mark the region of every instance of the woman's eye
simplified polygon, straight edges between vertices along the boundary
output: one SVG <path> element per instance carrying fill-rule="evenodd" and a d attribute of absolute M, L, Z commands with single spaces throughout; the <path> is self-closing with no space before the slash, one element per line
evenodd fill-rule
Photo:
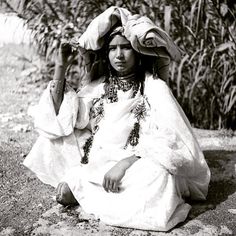
<path fill-rule="evenodd" d="M 115 49 L 115 47 L 109 47 L 109 51 L 114 51 Z"/>
<path fill-rule="evenodd" d="M 132 49 L 131 45 L 128 45 L 121 47 L 126 50 L 131 50 Z"/>

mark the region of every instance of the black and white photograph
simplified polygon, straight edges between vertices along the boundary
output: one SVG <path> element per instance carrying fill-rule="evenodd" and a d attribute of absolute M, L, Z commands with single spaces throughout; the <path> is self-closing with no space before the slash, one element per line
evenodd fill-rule
<path fill-rule="evenodd" d="M 232 0 L 92 0 L 0 0 L 0 232 L 0 236 L 172 236 L 217 236 L 236 235 L 236 2 Z"/>

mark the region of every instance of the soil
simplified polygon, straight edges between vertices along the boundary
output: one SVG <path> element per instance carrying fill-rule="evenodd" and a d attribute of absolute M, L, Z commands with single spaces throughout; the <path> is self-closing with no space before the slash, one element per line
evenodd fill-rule
<path fill-rule="evenodd" d="M 37 82 L 37 78 L 30 74 L 36 70 L 31 63 L 36 61 L 35 54 L 28 46 L 6 45 L 0 49 L 0 153 L 0 235 L 96 235 L 108 235 L 115 236 L 128 235 L 132 236 L 139 235 L 147 236 L 164 235 L 236 235 L 236 208 L 235 204 L 236 200 L 236 150 L 235 133 L 231 131 L 216 131 L 218 132 L 194 129 L 200 142 L 204 149 L 204 153 L 211 170 L 212 176 L 207 201 L 203 202 L 191 202 L 193 207 L 187 220 L 171 231 L 166 233 L 142 231 L 141 230 L 125 229 L 103 225 L 102 223 L 83 213 L 80 208 L 62 208 L 54 202 L 55 189 L 40 182 L 22 163 L 27 154 L 30 150 L 37 137 L 37 133 L 34 131 L 33 122 L 28 113 L 28 107 L 32 105 L 36 104 L 45 85 Z"/>
<path fill-rule="evenodd" d="M 41 183 L 33 174 L 21 164 L 35 141 L 37 134 L 34 130 L 32 120 L 27 114 L 28 106 L 37 102 L 42 87 L 37 87 L 31 83 L 32 81 L 21 76 L 21 73 L 32 66 L 26 59 L 33 60 L 33 53 L 29 48 L 12 44 L 0 48 L 0 131 L 0 209 L 0 232 L 4 229 L 8 229 L 9 235 L 13 235 L 10 230 L 14 228 L 14 235 L 25 235 L 32 230 L 33 223 L 39 218 L 41 214 L 53 206 L 54 202 L 52 198 L 54 194 L 54 189 Z"/>

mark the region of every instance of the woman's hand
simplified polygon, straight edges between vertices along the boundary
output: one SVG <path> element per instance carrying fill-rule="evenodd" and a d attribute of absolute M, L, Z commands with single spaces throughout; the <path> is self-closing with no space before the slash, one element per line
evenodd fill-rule
<path fill-rule="evenodd" d="M 136 161 L 140 158 L 134 155 L 129 157 L 128 157 L 120 161 L 105 174 L 103 182 L 103 186 L 106 191 L 109 192 L 109 191 L 114 192 L 119 192 L 119 186 L 123 177 L 124 177 L 126 170 Z"/>
<path fill-rule="evenodd" d="M 57 64 L 66 68 L 69 64 L 71 64 L 74 59 L 76 55 L 76 52 L 73 52 L 72 48 L 68 40 L 62 39 L 61 42 L 59 49 L 57 61 Z"/>
<path fill-rule="evenodd" d="M 117 192 L 119 191 L 119 187 L 121 179 L 124 177 L 126 170 L 120 163 L 118 163 L 107 172 L 104 177 L 103 184 L 104 189 L 108 192 L 110 191 L 113 192 Z"/>

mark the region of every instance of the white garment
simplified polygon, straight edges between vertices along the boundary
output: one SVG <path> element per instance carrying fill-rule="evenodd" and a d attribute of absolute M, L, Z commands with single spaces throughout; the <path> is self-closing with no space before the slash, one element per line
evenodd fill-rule
<path fill-rule="evenodd" d="M 207 194 L 210 177 L 210 172 L 203 155 L 193 134 L 189 123 L 182 110 L 174 98 L 167 85 L 159 79 L 155 80 L 151 75 L 146 75 L 144 97 L 138 92 L 134 98 L 130 98 L 132 91 L 123 92 L 118 90 L 119 101 L 114 103 L 108 103 L 104 100 L 104 117 L 99 123 L 99 129 L 95 135 L 89 157 L 89 164 L 80 164 L 83 153 L 83 145 L 91 133 L 94 123 L 88 118 L 93 98 L 100 98 L 104 92 L 102 79 L 88 85 L 77 94 L 71 90 L 66 93 L 58 115 L 56 117 L 49 88 L 44 92 L 35 115 L 35 125 L 41 135 L 24 162 L 43 182 L 56 187 L 59 182 L 66 181 L 69 185 L 75 197 L 83 209 L 101 219 L 105 223 L 118 226 L 151 230 L 167 231 L 180 222 L 185 220 L 191 207 L 182 198 L 187 197 L 194 199 L 204 200 Z M 105 173 L 119 161 L 134 154 L 141 157 L 126 172 L 121 184 L 121 191 L 117 193 L 108 193 L 103 189 L 102 184 Z M 134 114 L 130 112 L 141 101 L 147 101 L 147 116 L 141 122 L 140 138 L 138 146 L 124 149 L 128 136 L 133 127 L 135 120 Z"/>

